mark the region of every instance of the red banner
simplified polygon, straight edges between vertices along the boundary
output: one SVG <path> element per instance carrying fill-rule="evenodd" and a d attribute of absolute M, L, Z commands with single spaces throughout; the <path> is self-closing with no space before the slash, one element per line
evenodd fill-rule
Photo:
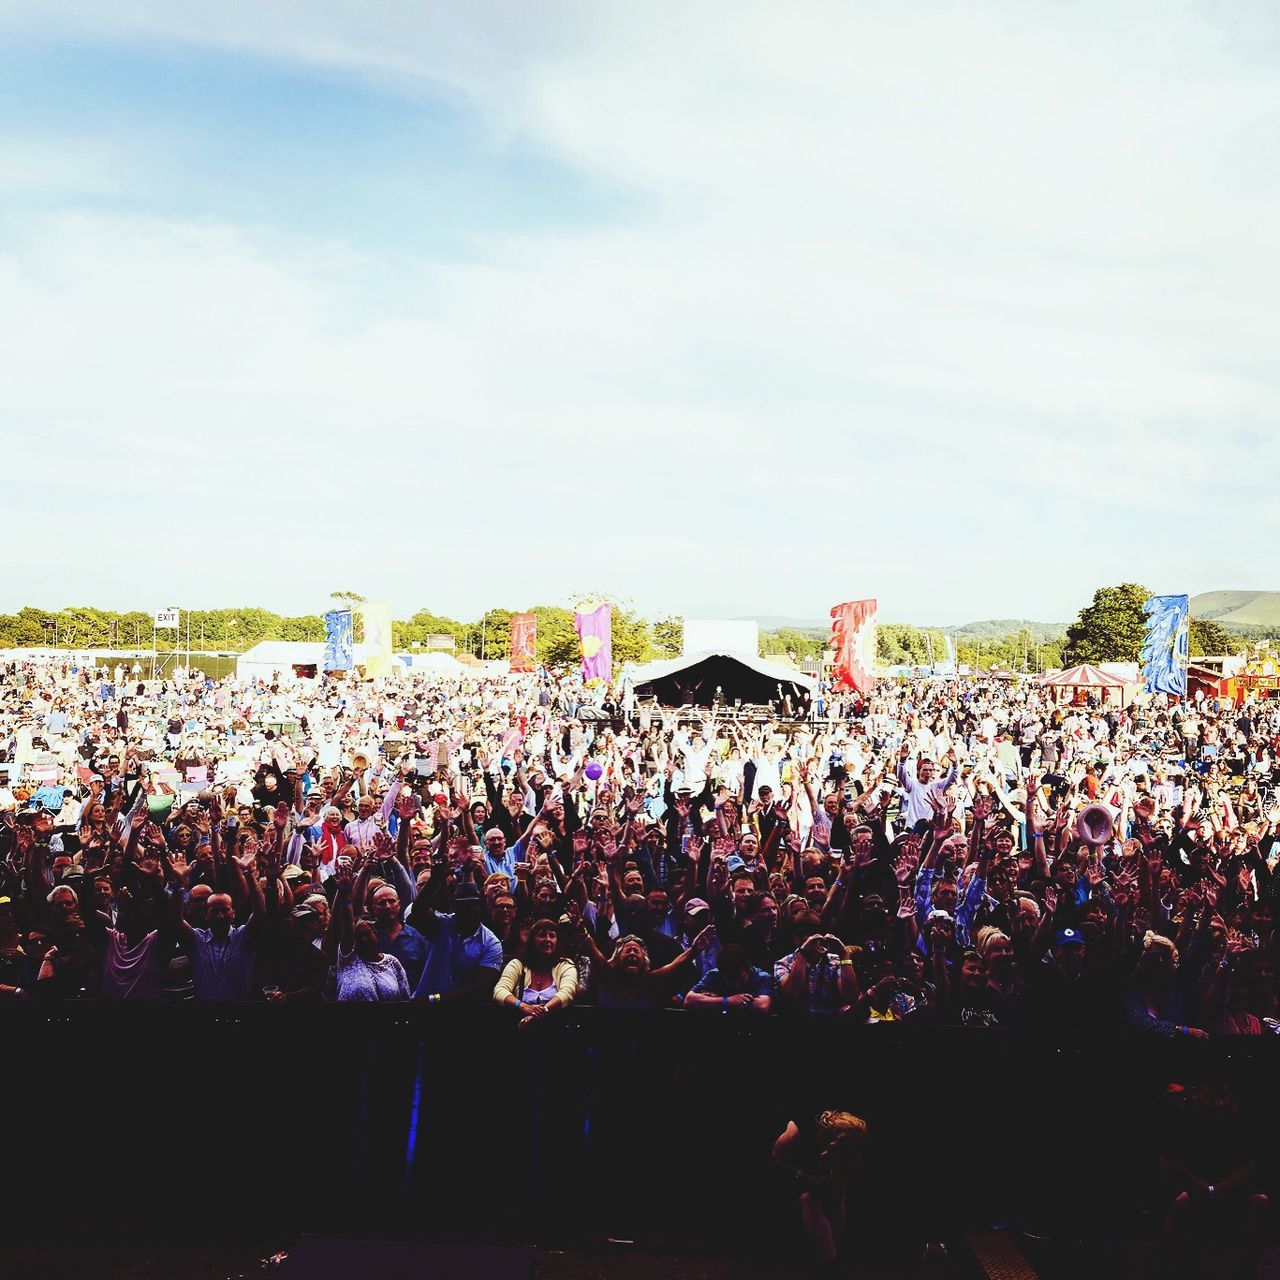
<path fill-rule="evenodd" d="M 875 685 L 876 633 L 877 600 L 871 599 L 842 603 L 829 610 L 833 625 L 830 646 L 835 651 L 833 688 L 837 690 L 854 690 L 864 693 L 872 691 Z"/>
<path fill-rule="evenodd" d="M 515 672 L 532 672 L 535 668 L 536 630 L 536 614 L 513 614 L 510 620 L 510 671 Z"/>

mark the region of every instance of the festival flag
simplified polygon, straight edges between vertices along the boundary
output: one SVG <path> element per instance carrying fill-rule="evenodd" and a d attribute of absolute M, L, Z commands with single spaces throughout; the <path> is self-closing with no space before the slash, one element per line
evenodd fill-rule
<path fill-rule="evenodd" d="M 843 603 L 833 607 L 829 613 L 833 621 L 830 645 L 835 651 L 833 688 L 839 690 L 852 689 L 866 694 L 875 688 L 876 626 L 877 600 L 870 599 Z"/>
<path fill-rule="evenodd" d="M 1148 623 L 1141 657 L 1146 688 L 1150 692 L 1160 692 L 1181 697 L 1186 697 L 1189 654 L 1189 596 L 1185 595 L 1151 596 L 1143 607 Z"/>
<path fill-rule="evenodd" d="M 328 611 L 324 616 L 326 638 L 323 668 L 327 671 L 349 671 L 353 665 L 353 616 L 350 609 Z"/>
<path fill-rule="evenodd" d="M 534 613 L 512 615 L 510 622 L 510 671 L 515 672 L 532 672 L 535 667 L 536 628 L 537 621 Z"/>
<path fill-rule="evenodd" d="M 371 679 L 385 675 L 390 669 L 392 661 L 392 629 L 391 606 L 386 602 L 373 602 L 360 605 L 359 610 L 362 621 L 365 650 L 364 669 L 365 677 Z"/>
<path fill-rule="evenodd" d="M 608 684 L 612 674 L 611 639 L 611 605 L 605 602 L 590 612 L 575 612 L 575 630 L 580 638 L 582 649 L 582 676 L 586 683 Z"/>

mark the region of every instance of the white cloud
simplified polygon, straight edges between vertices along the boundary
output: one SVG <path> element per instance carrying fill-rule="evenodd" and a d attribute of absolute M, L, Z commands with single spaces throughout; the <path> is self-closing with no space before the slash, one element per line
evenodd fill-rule
<path fill-rule="evenodd" d="M 128 164 L 115 148 L 98 141 L 89 142 L 61 137 L 33 137 L 0 138 L 0 192 L 9 197 L 35 195 L 51 197 L 108 195 L 120 190 Z"/>
<path fill-rule="evenodd" d="M 1280 399 L 1270 369 L 1280 332 L 1276 157 L 1280 99 L 1271 11 L 1239 8 L 1230 27 L 1207 5 L 1088 7 L 823 5 L 504 7 L 143 3 L 56 6 L 65 23 L 126 39 L 187 40 L 414 84 L 442 82 L 465 93 L 500 141 L 518 137 L 630 196 L 626 220 L 585 230 L 477 241 L 472 264 L 382 259 L 373 245 L 312 243 L 288 232 L 92 215 L 41 219 L 0 260 L 0 388 L 22 461 L 34 466 L 47 443 L 98 449 L 90 479 L 127 493 L 131 476 L 163 477 L 173 521 L 196 523 L 212 552 L 197 560 L 181 539 L 150 552 L 212 599 L 251 596 L 296 607 L 357 579 L 403 608 L 521 604 L 604 582 L 653 611 L 823 613 L 833 595 L 879 594 L 886 615 L 941 621 L 988 614 L 1067 615 L 1102 581 L 1137 576 L 1162 589 L 1268 585 L 1268 566 L 1241 552 L 1249 522 L 1267 519 Z M 124 548 L 137 530 L 85 493 L 107 547 Z M 398 277 L 394 300 L 377 292 L 389 271 Z M 272 550 L 300 550 L 296 571 Z"/>

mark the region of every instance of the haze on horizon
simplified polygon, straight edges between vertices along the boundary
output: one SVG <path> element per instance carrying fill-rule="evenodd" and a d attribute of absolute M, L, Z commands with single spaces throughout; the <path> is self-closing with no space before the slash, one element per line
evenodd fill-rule
<path fill-rule="evenodd" d="M 0 606 L 213 607 L 253 603 L 285 613 L 321 612 L 336 587 L 460 617 L 607 590 L 649 615 L 824 617 L 834 601 L 876 595 L 882 619 L 939 625 L 991 618 L 1071 619 L 1098 585 L 1136 579 L 1156 591 L 1274 588 L 1277 505 L 1280 234 L 1280 9 L 1253 3 L 708 4 L 654 12 L 624 3 L 422 5 L 187 0 L 12 0 L 0 10 L 0 409 L 9 466 L 10 551 Z"/>

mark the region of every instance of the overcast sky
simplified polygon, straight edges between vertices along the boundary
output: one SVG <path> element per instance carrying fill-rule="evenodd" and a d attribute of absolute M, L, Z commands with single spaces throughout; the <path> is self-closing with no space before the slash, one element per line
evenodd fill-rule
<path fill-rule="evenodd" d="M 258 604 L 288 612 L 320 611 L 335 588 L 461 616 L 607 590 L 651 614 L 824 616 L 833 601 L 876 595 L 882 619 L 945 623 L 1009 616 L 1065 620 L 1102 584 L 1135 578 L 1157 591 L 1279 587 L 1280 508 L 1273 498 L 1280 442 L 1280 9 L 1269 3 L 972 3 L 479 4 L 301 0 L 0 0 L 0 392 L 10 521 L 0 608 Z"/>

